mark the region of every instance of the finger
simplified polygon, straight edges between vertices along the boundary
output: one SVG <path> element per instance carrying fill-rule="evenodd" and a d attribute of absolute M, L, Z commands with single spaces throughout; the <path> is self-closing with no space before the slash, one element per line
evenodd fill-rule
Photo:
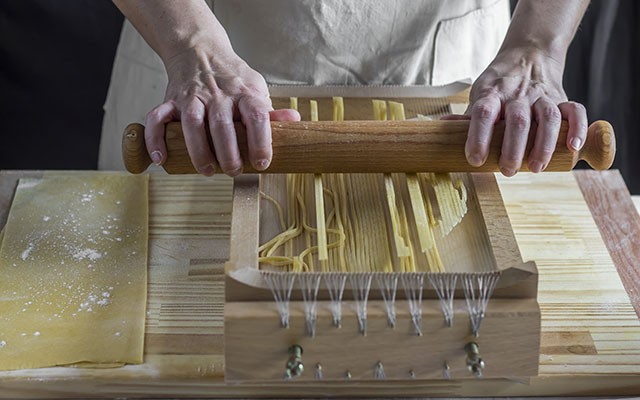
<path fill-rule="evenodd" d="M 586 109 L 582 104 L 570 101 L 562 103 L 558 106 L 562 116 L 562 118 L 568 120 L 569 125 L 566 144 L 568 149 L 573 151 L 577 151 L 581 149 L 586 141 L 588 126 L 588 121 Z"/>
<path fill-rule="evenodd" d="M 194 98 L 186 104 L 181 113 L 181 120 L 184 133 L 185 143 L 193 165 L 198 172 L 206 176 L 210 176 L 214 174 L 215 170 L 215 159 L 207 138 L 205 127 L 205 105 L 198 99 Z"/>
<path fill-rule="evenodd" d="M 470 112 L 471 120 L 467 139 L 465 147 L 466 158 L 470 165 L 477 167 L 481 166 L 485 163 L 489 153 L 489 149 L 494 126 L 499 117 L 501 109 L 501 102 L 497 96 L 492 95 L 478 99 L 470 108 Z"/>
<path fill-rule="evenodd" d="M 530 105 L 522 101 L 517 100 L 506 103 L 505 110 L 505 131 L 499 163 L 501 172 L 507 177 L 515 175 L 521 167 L 525 152 L 531 123 L 531 109 Z"/>
<path fill-rule="evenodd" d="M 230 97 L 216 100 L 209 104 L 209 126 L 216 157 L 219 165 L 225 174 L 233 177 L 242 173 L 243 163 L 238 147 L 237 136 L 233 120 L 233 101 Z"/>
<path fill-rule="evenodd" d="M 534 104 L 533 109 L 537 125 L 534 144 L 528 156 L 528 167 L 531 172 L 538 173 L 545 169 L 551 159 L 557 143 L 561 121 L 561 115 L 557 105 L 548 98 L 541 98 Z"/>
<path fill-rule="evenodd" d="M 144 132 L 146 148 L 151 159 L 157 165 L 161 165 L 165 162 L 167 153 L 165 139 L 165 124 L 172 121 L 176 118 L 177 110 L 173 102 L 164 102 L 153 109 L 146 115 L 145 122 L 145 128 Z"/>
<path fill-rule="evenodd" d="M 281 109 L 275 110 L 269 112 L 271 121 L 300 121 L 301 117 L 298 111 L 290 109 Z"/>
<path fill-rule="evenodd" d="M 242 121 L 246 127 L 249 158 L 251 163 L 255 169 L 259 171 L 267 169 L 271 161 L 272 155 L 272 141 L 269 111 L 272 109 L 267 97 L 263 99 L 256 97 L 245 96 L 240 98 L 238 105 Z"/>

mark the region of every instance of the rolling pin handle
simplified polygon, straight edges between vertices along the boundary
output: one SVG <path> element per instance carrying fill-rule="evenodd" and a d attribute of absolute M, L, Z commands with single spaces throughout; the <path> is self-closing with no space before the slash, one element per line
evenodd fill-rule
<path fill-rule="evenodd" d="M 137 123 L 132 123 L 127 126 L 124 132 L 122 142 L 122 154 L 125 167 L 130 173 L 139 174 L 144 172 L 153 163 L 147 152 L 144 135 L 144 126 Z"/>
<path fill-rule="evenodd" d="M 578 157 L 576 161 L 581 160 L 585 160 L 594 170 L 606 170 L 610 168 L 614 160 L 616 151 L 616 143 L 614 131 L 612 126 L 608 121 L 599 120 L 591 124 L 588 129 L 586 141 L 583 147 L 578 153 Z"/>

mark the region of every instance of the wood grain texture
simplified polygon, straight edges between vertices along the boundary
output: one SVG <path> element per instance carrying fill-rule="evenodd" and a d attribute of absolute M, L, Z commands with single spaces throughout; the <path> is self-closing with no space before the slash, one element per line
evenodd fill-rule
<path fill-rule="evenodd" d="M 498 184 L 493 174 L 473 173 L 470 177 L 474 190 L 470 190 L 471 198 L 475 198 L 481 211 L 482 224 L 487 233 L 490 243 L 489 247 L 495 260 L 497 268 L 502 271 L 500 283 L 494 292 L 493 297 L 502 298 L 537 298 L 538 276 L 535 260 L 523 260 Z"/>
<path fill-rule="evenodd" d="M 497 172 L 505 126 L 503 121 L 495 125 L 487 160 L 483 166 L 475 168 L 468 164 L 464 151 L 470 121 L 415 121 L 367 121 L 271 122 L 273 155 L 272 163 L 264 173 L 326 173 L 349 172 L 353 173 L 430 172 Z M 581 158 L 597 169 L 609 169 L 615 154 L 615 138 L 612 126 L 607 121 L 597 121 L 590 125 L 585 145 L 580 152 L 569 151 L 566 145 L 568 125 L 565 120 L 561 126 L 555 152 L 545 171 L 570 171 Z M 180 122 L 173 122 L 166 125 L 165 138 L 168 153 L 163 168 L 171 174 L 195 173 L 186 146 Z M 140 125 L 132 124 L 125 130 L 123 140 L 123 154 L 125 165 L 130 172 L 138 173 L 151 163 L 141 142 Z M 245 172 L 256 172 L 249 162 L 247 141 L 245 127 L 240 123 L 236 123 L 235 129 Z M 525 156 L 534 144 L 530 140 Z M 523 162 L 522 171 L 527 170 L 527 164 Z M 536 125 L 532 124 L 531 130 L 535 133 Z"/>
<path fill-rule="evenodd" d="M 503 270 L 520 265 L 523 261 L 509 219 L 496 179 L 492 174 L 471 174 L 471 181 L 472 179 L 476 199 L 480 207 L 482 217 L 491 243 L 490 247 L 496 260 L 496 265 L 499 270 Z"/>
<path fill-rule="evenodd" d="M 229 261 L 225 264 L 226 280 L 226 297 L 227 301 L 251 299 L 251 288 L 244 284 L 250 285 L 251 281 L 246 281 L 234 274 L 237 270 L 248 269 L 258 269 L 259 224 L 260 216 L 260 188 L 259 175 L 244 175 L 235 179 L 233 195 L 233 209 L 239 212 L 233 212 L 231 224 L 231 238 L 229 246 L 230 252 Z"/>
<path fill-rule="evenodd" d="M 450 367 L 451 376 L 456 379 L 477 379 L 467 370 L 464 346 L 471 341 L 476 342 L 486 366 L 483 372 L 484 378 L 511 376 L 527 377 L 537 375 L 540 320 L 539 308 L 535 299 L 493 299 L 483 323 L 480 337 L 476 338 L 471 335 L 464 299 L 455 301 L 454 308 L 457 312 L 451 327 L 445 326 L 437 299 L 423 302 L 422 329 L 424 334 L 418 337 L 414 332 L 407 302 L 398 300 L 396 310 L 397 324 L 395 328 L 389 328 L 384 303 L 380 300 L 367 302 L 367 333 L 364 337 L 359 331 L 353 302 L 345 302 L 343 306 L 343 322 L 340 328 L 333 327 L 328 303 L 318 305 L 318 325 L 315 337 L 311 338 L 305 332 L 304 304 L 295 301 L 291 306 L 291 321 L 288 330 L 280 326 L 278 315 L 271 304 L 264 302 L 227 303 L 225 321 L 225 348 L 231 353 L 226 357 L 225 376 L 229 383 L 243 382 L 255 384 L 260 382 L 265 386 L 282 381 L 289 347 L 296 343 L 304 349 L 303 358 L 306 371 L 295 381 L 316 383 L 314 367 L 321 364 L 325 380 L 344 381 L 346 370 L 351 373 L 353 382 L 373 381 L 376 363 L 382 363 L 387 382 L 411 380 L 410 371 L 414 372 L 414 380 L 442 380 L 445 361 Z"/>
<path fill-rule="evenodd" d="M 619 171 L 604 171 L 598 175 L 588 171 L 576 171 L 575 175 L 581 190 L 588 202 L 590 210 L 598 226 L 615 264 L 623 284 L 638 315 L 640 318 L 640 215 L 634 212 L 635 208 L 627 188 Z M 612 225 L 610 221 L 621 221 Z M 624 251 L 618 251 L 621 247 Z"/>
<path fill-rule="evenodd" d="M 109 370 L 57 368 L 0 373 L 0 397 L 6 398 L 177 397 L 286 397 L 367 396 L 371 397 L 530 396 L 629 395 L 640 394 L 640 324 L 588 208 L 572 175 L 551 173 L 538 175 L 519 174 L 514 178 L 498 180 L 523 258 L 537 260 L 540 276 L 539 301 L 542 311 L 540 375 L 527 384 L 517 380 L 478 380 L 441 382 L 424 384 L 407 381 L 396 385 L 386 382 L 370 385 L 288 383 L 260 386 L 224 385 L 222 345 L 223 335 L 224 273 L 222 260 L 227 260 L 231 207 L 231 180 L 221 177 L 210 179 L 192 176 L 152 175 L 150 188 L 151 204 L 149 290 L 145 364 Z M 0 171 L 0 217 L 6 213 L 17 177 L 33 173 Z"/>

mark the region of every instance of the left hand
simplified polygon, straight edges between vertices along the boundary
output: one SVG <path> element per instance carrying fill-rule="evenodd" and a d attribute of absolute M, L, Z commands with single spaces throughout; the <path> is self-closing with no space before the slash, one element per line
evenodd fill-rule
<path fill-rule="evenodd" d="M 482 166 L 487 158 L 494 124 L 501 119 L 505 119 L 505 131 L 499 163 L 502 174 L 506 176 L 513 176 L 520 170 L 524 158 L 532 121 L 537 123 L 533 141 L 533 146 L 526 160 L 529 170 L 536 173 L 544 170 L 550 161 L 557 142 L 562 118 L 568 121 L 569 127 L 566 145 L 571 151 L 578 151 L 585 143 L 588 125 L 586 110 L 584 106 L 578 103 L 568 101 L 562 86 L 563 62 L 553 58 L 538 48 L 521 48 L 503 49 L 496 58 L 475 82 L 471 89 L 470 104 L 465 115 L 471 119 L 465 150 L 467 161 L 473 166 Z"/>

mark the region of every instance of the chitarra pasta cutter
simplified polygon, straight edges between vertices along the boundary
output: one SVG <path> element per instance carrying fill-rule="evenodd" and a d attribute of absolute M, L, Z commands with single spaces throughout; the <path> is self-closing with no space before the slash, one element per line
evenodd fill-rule
<path fill-rule="evenodd" d="M 370 380 L 410 380 L 414 381 L 487 378 L 517 378 L 520 382 L 538 374 L 540 335 L 540 309 L 537 302 L 538 275 L 535 261 L 523 262 L 495 177 L 488 172 L 497 171 L 504 124 L 496 124 L 487 162 L 480 169 L 467 165 L 464 150 L 469 121 L 408 120 L 404 121 L 371 121 L 371 99 L 403 103 L 408 119 L 423 115 L 438 116 L 450 113 L 456 96 L 441 89 L 386 87 L 274 87 L 271 92 L 275 108 L 289 107 L 289 97 L 296 97 L 303 120 L 310 119 L 310 100 L 317 101 L 321 121 L 272 122 L 274 156 L 271 166 L 260 174 L 245 174 L 235 179 L 229 260 L 225 268 L 225 380 L 236 383 L 261 383 L 326 381 L 333 385 L 347 385 Z M 615 154 L 615 136 L 610 124 L 601 120 L 591 124 L 583 150 L 573 153 L 566 148 L 567 123 L 562 124 L 556 150 L 546 171 L 569 171 L 581 158 L 598 170 L 610 167 Z M 163 167 L 170 174 L 196 173 L 187 154 L 180 123 L 169 123 L 166 128 L 167 160 Z M 123 152 L 126 168 L 133 173 L 143 173 L 151 163 L 145 148 L 143 125 L 131 124 L 124 131 Z M 376 236 L 382 232 L 389 237 L 390 269 L 350 261 L 380 252 L 370 248 L 372 239 L 355 236 Z M 372 216 L 348 205 L 359 195 L 371 209 L 378 207 L 385 216 L 372 222 Z M 331 118 L 332 96 L 344 96 L 345 121 L 325 121 Z M 362 251 L 345 262 L 333 254 L 353 243 Z M 446 210 L 457 210 L 459 218 L 450 229 L 438 229 L 446 221 Z M 244 127 L 236 126 L 242 157 L 248 156 Z M 431 269 L 436 248 L 440 270 Z M 424 232 L 433 235 L 425 247 Z M 256 172 L 246 163 L 244 172 Z M 328 258 L 316 249 L 328 249 Z"/>

